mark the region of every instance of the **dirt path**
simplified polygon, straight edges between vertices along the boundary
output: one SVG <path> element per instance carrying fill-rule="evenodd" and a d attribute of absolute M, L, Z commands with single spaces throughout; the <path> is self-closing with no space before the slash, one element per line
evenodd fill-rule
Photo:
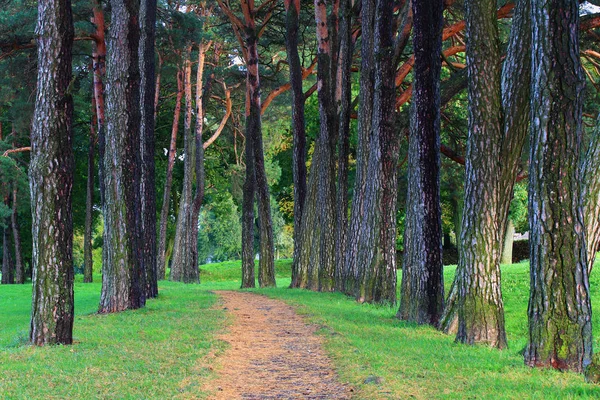
<path fill-rule="evenodd" d="M 322 349 L 320 336 L 315 335 L 316 327 L 307 324 L 291 307 L 280 301 L 250 293 L 230 291 L 217 292 L 223 302 L 223 307 L 234 319 L 227 333 L 219 337 L 232 345 L 225 353 L 217 358 L 217 380 L 210 383 L 212 387 L 217 387 L 217 392 L 212 399 L 232 400 L 239 399 L 349 399 L 351 391 L 348 387 L 339 383 L 330 361 Z"/>

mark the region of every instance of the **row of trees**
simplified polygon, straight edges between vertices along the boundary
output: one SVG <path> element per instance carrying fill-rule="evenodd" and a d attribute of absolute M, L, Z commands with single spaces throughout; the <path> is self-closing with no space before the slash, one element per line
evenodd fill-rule
<path fill-rule="evenodd" d="M 209 169 L 205 151 L 227 129 L 236 164 L 245 175 L 240 185 L 242 287 L 254 287 L 255 241 L 259 243 L 258 285 L 274 287 L 275 227 L 269 171 L 273 157 L 266 150 L 276 133 L 263 134 L 263 115 L 277 97 L 289 91 L 288 101 L 276 106 L 292 112 L 288 162 L 293 176 L 293 210 L 288 217 L 293 224 L 294 256 L 291 287 L 325 291 L 340 290 L 361 302 L 396 303 L 398 204 L 405 200 L 401 297 L 398 317 L 455 333 L 458 341 L 507 347 L 500 280 L 500 263 L 515 183 L 528 175 L 531 258 L 530 341 L 525 355 L 527 363 L 581 371 L 591 360 L 591 313 L 588 278 L 598 244 L 598 127 L 589 136 L 583 125 L 584 106 L 597 111 L 592 95 L 586 90 L 582 56 L 593 73 L 599 66 L 595 50 L 579 50 L 580 33 L 594 35 L 600 20 L 596 15 L 580 18 L 577 0 L 508 2 L 498 9 L 495 1 L 465 1 L 464 6 L 451 0 L 422 2 L 374 0 L 303 3 L 297 0 L 230 3 L 226 0 L 157 4 L 151 0 L 111 0 L 108 30 L 102 4 L 96 2 L 92 10 L 95 32 L 84 37 L 75 35 L 70 1 L 39 0 L 37 19 L 38 79 L 31 137 L 30 178 L 33 240 L 32 263 L 34 291 L 31 337 L 32 343 L 70 343 L 73 317 L 73 209 L 74 156 L 73 45 L 80 40 L 93 42 L 93 119 L 87 161 L 85 257 L 85 281 L 92 281 L 92 245 L 94 145 L 98 146 L 103 233 L 102 244 L 102 291 L 100 313 L 143 307 L 147 298 L 156 297 L 170 259 L 171 280 L 199 283 L 199 223 L 208 182 L 217 181 L 222 165 Z M 448 297 L 444 294 L 442 258 L 443 227 L 441 154 L 464 167 L 464 194 L 462 220 L 455 228 L 459 252 L 457 272 Z M 441 142 L 453 127 L 443 107 L 461 102 L 468 87 L 466 154 Z M 18 178 L 5 191 L 5 215 L 17 215 Z M 244 87 L 245 129 L 233 109 L 236 87 Z M 165 175 L 155 175 L 155 158 L 166 147 Z M 171 135 L 157 136 L 164 113 L 170 118 Z M 5 237 L 2 278 L 10 279 L 7 244 Z M 529 173 L 524 170 L 522 156 L 529 133 Z M 176 168 L 178 141 L 183 143 L 183 164 L 179 172 Z M 279 76 L 280 64 L 286 64 L 290 79 L 268 82 Z M 202 136 L 211 119 L 218 121 L 206 142 Z M 398 173 L 405 168 L 408 178 L 404 196 Z M 172 108 L 162 114 L 161 100 L 175 98 Z M 7 54 L 32 47 L 18 40 Z M 261 100 L 264 77 L 273 90 Z M 173 197 L 173 180 L 179 175 L 181 190 Z M 309 117 L 311 103 L 318 114 L 318 125 Z M 512 16 L 510 29 L 497 21 Z M 177 134 L 183 110 L 183 137 Z M 243 138 L 244 152 L 238 151 L 238 138 Z M 154 201 L 162 194 L 162 208 Z M 310 35 L 302 26 L 313 25 Z M 169 225 L 176 227 L 169 240 Z M 400 145 L 408 137 L 408 149 Z"/>

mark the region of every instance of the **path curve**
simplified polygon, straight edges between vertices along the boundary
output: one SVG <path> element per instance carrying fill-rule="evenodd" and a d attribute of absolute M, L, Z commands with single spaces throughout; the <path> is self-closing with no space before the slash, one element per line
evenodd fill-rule
<path fill-rule="evenodd" d="M 230 344 L 229 348 L 217 358 L 217 379 L 210 382 L 214 391 L 216 385 L 217 391 L 211 399 L 222 400 L 249 399 L 351 399 L 351 388 L 339 382 L 330 360 L 323 351 L 321 338 L 315 334 L 317 327 L 308 324 L 288 305 L 281 301 L 246 292 L 230 291 L 218 291 L 224 309 L 233 317 L 233 321 L 227 332 L 219 337 Z"/>

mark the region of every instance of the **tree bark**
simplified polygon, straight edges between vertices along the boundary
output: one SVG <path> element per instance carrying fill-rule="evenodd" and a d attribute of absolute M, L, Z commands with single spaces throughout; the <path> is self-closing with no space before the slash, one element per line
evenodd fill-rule
<path fill-rule="evenodd" d="M 154 298 L 158 296 L 157 273 L 156 201 L 155 178 L 155 164 L 154 160 L 155 150 L 155 93 L 156 89 L 155 68 L 155 32 L 157 0 L 141 0 L 140 5 L 140 33 L 139 52 L 141 116 L 140 131 L 141 172 L 140 181 L 141 219 L 141 247 L 143 267 L 145 275 L 145 298 Z"/>
<path fill-rule="evenodd" d="M 358 245 L 361 234 L 361 228 L 362 218 L 365 212 L 365 191 L 367 180 L 367 168 L 369 157 L 369 150 L 371 146 L 371 123 L 373 111 L 374 87 L 374 56 L 373 58 L 375 4 L 374 0 L 363 0 L 361 11 L 361 28 L 362 32 L 361 45 L 361 67 L 358 116 L 358 138 L 356 160 L 356 175 L 353 194 L 343 274 L 345 278 L 345 294 L 356 295 L 358 276 L 358 268 L 357 259 Z"/>
<path fill-rule="evenodd" d="M 39 0 L 38 5 L 38 20 L 36 30 L 38 50 L 38 81 L 31 136 L 32 149 L 29 173 L 31 194 L 33 251 L 32 255 L 33 285 L 32 309 L 29 338 L 34 345 L 58 344 L 71 344 L 74 312 L 73 287 L 72 237 L 73 233 L 71 200 L 74 164 L 72 142 L 73 103 L 69 87 L 72 76 L 72 45 L 74 32 L 70 0 Z"/>
<path fill-rule="evenodd" d="M 98 151 L 99 161 L 98 163 L 99 171 L 101 206 L 104 207 L 104 164 L 105 142 L 105 113 L 104 90 L 104 79 L 106 72 L 106 59 L 105 22 L 102 8 L 98 1 L 94 1 L 93 16 L 92 21 L 96 27 L 94 45 L 92 54 L 93 76 L 94 99 L 97 128 Z"/>
<path fill-rule="evenodd" d="M 21 240 L 18 219 L 18 205 L 17 190 L 18 189 L 14 188 L 12 202 L 13 210 L 11 218 L 11 222 L 13 237 L 15 256 L 15 278 L 17 284 L 23 284 L 25 281 L 25 274 L 24 267 L 22 259 Z"/>
<path fill-rule="evenodd" d="M 175 164 L 177 135 L 178 134 L 181 108 L 181 102 L 183 95 L 183 71 L 179 70 L 177 73 L 177 90 L 175 107 L 173 115 L 173 120 L 170 144 L 168 153 L 167 168 L 164 188 L 159 230 L 159 237 L 157 253 L 157 279 L 164 280 L 166 276 L 166 269 L 169 258 L 166 253 L 167 235 L 167 229 L 169 213 L 174 163 Z"/>
<path fill-rule="evenodd" d="M 111 27 L 108 44 L 107 73 L 107 117 L 105 153 L 105 203 L 103 207 L 104 223 L 103 270 L 102 290 L 99 309 L 100 314 L 139 308 L 145 306 L 145 273 L 143 269 L 141 246 L 141 204 L 139 187 L 141 163 L 139 138 L 140 126 L 140 100 L 138 51 L 139 41 L 139 27 L 138 20 L 139 4 L 132 0 L 111 0 Z"/>
<path fill-rule="evenodd" d="M 393 0 L 378 0 L 376 5 L 373 55 L 375 59 L 375 89 L 372 119 L 372 133 L 368 162 L 361 233 L 358 243 L 357 261 L 359 276 L 356 298 L 361 302 L 387 303 L 394 304 L 396 300 L 396 248 L 397 170 L 399 139 L 395 131 L 395 92 L 393 56 L 394 52 L 393 29 Z"/>
<path fill-rule="evenodd" d="M 3 248 L 2 271 L 2 277 L 1 284 L 15 284 L 14 275 L 14 270 L 15 270 L 12 259 L 11 250 L 11 238 L 10 232 L 12 229 L 12 225 L 9 218 L 7 219 L 7 223 L 5 228 L 3 230 Z"/>
<path fill-rule="evenodd" d="M 294 189 L 294 250 L 292 270 L 292 282 L 296 280 L 297 270 L 297 262 L 299 258 L 299 252 L 302 246 L 300 233 L 303 209 L 307 191 L 306 146 L 305 118 L 304 113 L 305 99 L 302 84 L 302 69 L 298 49 L 298 40 L 300 0 L 288 0 L 284 2 L 286 9 L 286 48 L 289 66 L 292 95 L 292 121 L 293 153 L 292 166 Z"/>
<path fill-rule="evenodd" d="M 526 365 L 551 367 L 562 370 L 569 369 L 581 372 L 591 362 L 592 350 L 591 310 L 583 213 L 578 159 L 582 137 L 582 115 L 585 79 L 579 56 L 578 29 L 578 2 L 574 0 L 553 0 L 545 2 L 533 1 L 532 6 L 533 39 L 530 154 L 529 183 L 530 261 L 531 287 L 528 312 L 529 328 L 529 340 L 525 353 Z"/>
<path fill-rule="evenodd" d="M 336 83 L 336 107 L 338 111 L 338 137 L 337 141 L 338 153 L 338 181 L 336 195 L 336 226 L 335 241 L 336 245 L 335 254 L 335 289 L 345 293 L 344 261 L 348 232 L 348 208 L 349 204 L 348 181 L 350 142 L 350 114 L 352 110 L 351 100 L 352 96 L 351 89 L 352 80 L 351 71 L 354 48 L 352 37 L 352 5 L 350 0 L 340 0 L 340 7 L 339 37 L 340 43 L 338 55 Z"/>
<path fill-rule="evenodd" d="M 312 161 L 304 210 L 301 231 L 301 247 L 299 257 L 295 287 L 305 287 L 313 290 L 332 291 L 335 287 L 335 228 L 336 220 L 335 197 L 335 123 L 334 84 L 332 74 L 332 55 L 333 51 L 329 36 L 329 27 L 327 19 L 327 5 L 325 0 L 315 0 L 315 14 L 318 48 L 318 70 L 317 74 L 320 124 L 320 131 L 315 146 L 315 153 Z"/>
<path fill-rule="evenodd" d="M 193 209 L 193 184 L 195 168 L 196 138 L 191 128 L 192 110 L 191 53 L 192 44 L 186 46 L 184 65 L 184 88 L 185 98 L 184 131 L 184 178 L 176 224 L 175 241 L 171 269 L 170 280 L 188 283 L 199 283 L 199 275 L 198 266 L 193 266 L 193 248 L 198 246 L 192 240 L 193 225 L 198 223 L 192 220 Z"/>
<path fill-rule="evenodd" d="M 440 83 L 443 16 L 444 0 L 436 0 L 427 2 L 413 1 L 413 47 L 415 51 L 411 125 L 409 143 L 407 204 L 406 211 L 404 239 L 404 260 L 402 270 L 401 305 L 397 315 L 400 319 L 437 326 L 444 308 L 444 287 L 442 253 L 442 237 L 440 193 Z"/>
<path fill-rule="evenodd" d="M 93 268 L 92 245 L 93 215 L 94 193 L 94 150 L 96 139 L 95 128 L 97 125 L 97 113 L 95 101 L 95 97 L 92 97 L 92 120 L 90 126 L 90 133 L 88 147 L 88 160 L 87 169 L 86 192 L 86 208 L 84 234 L 84 271 L 83 283 L 89 283 L 93 282 Z"/>
<path fill-rule="evenodd" d="M 590 275 L 596 258 L 596 254 L 600 245 L 600 113 L 587 151 L 582 161 L 581 171 L 582 181 L 582 193 L 581 197 L 584 202 L 584 220 L 586 232 L 587 258 L 587 264 L 588 276 Z"/>
<path fill-rule="evenodd" d="M 513 223 L 509 218 L 505 232 L 503 243 L 502 255 L 501 257 L 500 264 L 512 264 L 513 244 L 514 240 L 515 228 Z"/>

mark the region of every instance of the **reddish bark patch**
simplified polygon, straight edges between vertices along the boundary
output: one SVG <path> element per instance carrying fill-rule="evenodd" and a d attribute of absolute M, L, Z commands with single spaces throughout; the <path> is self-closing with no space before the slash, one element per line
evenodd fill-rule
<path fill-rule="evenodd" d="M 288 399 L 292 398 L 313 399 L 350 399 L 351 390 L 348 386 L 340 383 L 329 359 L 322 349 L 322 339 L 315 334 L 317 327 L 306 323 L 291 307 L 280 301 L 250 293 L 227 291 L 217 292 L 223 302 L 223 307 L 233 318 L 233 322 L 228 331 L 219 337 L 232 346 L 217 359 L 218 365 L 217 370 L 218 378 L 210 383 L 210 390 L 218 389 L 211 399 Z"/>

